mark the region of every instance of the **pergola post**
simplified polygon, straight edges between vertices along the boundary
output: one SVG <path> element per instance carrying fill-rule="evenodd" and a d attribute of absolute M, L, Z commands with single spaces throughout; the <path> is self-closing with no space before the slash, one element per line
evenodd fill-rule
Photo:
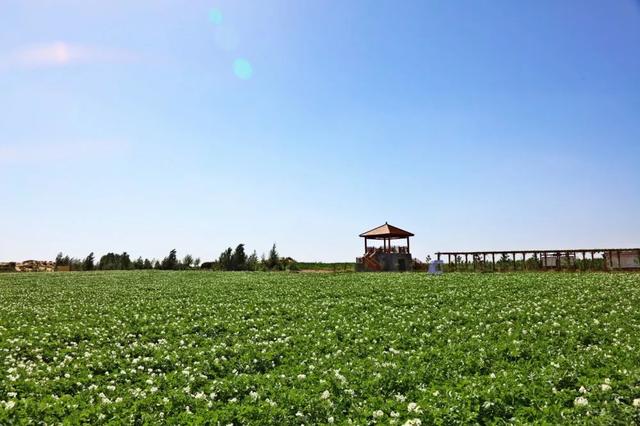
<path fill-rule="evenodd" d="M 407 242 L 407 253 L 410 253 L 410 241 L 409 237 L 406 238 Z"/>
<path fill-rule="evenodd" d="M 492 259 L 492 271 L 495 272 L 496 266 L 495 257 L 495 253 L 491 253 Z"/>
<path fill-rule="evenodd" d="M 517 269 L 516 257 L 516 253 L 514 251 L 512 254 L 513 266 L 513 270 L 516 271 Z"/>

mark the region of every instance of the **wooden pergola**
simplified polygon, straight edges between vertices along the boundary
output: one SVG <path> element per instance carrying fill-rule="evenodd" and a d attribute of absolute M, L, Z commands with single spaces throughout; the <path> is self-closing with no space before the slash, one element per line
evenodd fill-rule
<path fill-rule="evenodd" d="M 369 252 L 370 248 L 368 245 L 369 240 L 383 240 L 383 246 L 382 251 L 385 253 L 391 253 L 393 249 L 391 244 L 391 240 L 406 239 L 406 253 L 410 253 L 410 237 L 414 237 L 414 234 L 391 225 L 390 226 L 386 221 L 385 224 L 365 232 L 359 235 L 360 237 L 364 238 L 364 244 L 365 254 Z"/>
<path fill-rule="evenodd" d="M 443 256 L 447 256 L 447 263 L 457 271 L 460 263 L 468 268 L 470 256 L 471 258 L 474 272 L 477 265 L 481 265 L 483 270 L 487 263 L 490 256 L 491 270 L 496 270 L 496 256 L 503 258 L 508 258 L 513 270 L 517 269 L 518 262 L 522 263 L 522 269 L 528 269 L 527 261 L 533 259 L 528 265 L 538 269 L 550 269 L 577 268 L 577 260 L 581 258 L 583 266 L 589 264 L 589 269 L 593 268 L 597 254 L 602 260 L 602 270 L 621 269 L 621 257 L 624 253 L 635 252 L 640 260 L 640 248 L 616 248 L 612 249 L 594 248 L 586 249 L 537 250 L 482 251 L 474 251 L 436 252 L 437 259 L 441 261 Z M 612 261 L 616 258 L 618 268 Z M 554 261 L 550 265 L 549 260 Z"/>

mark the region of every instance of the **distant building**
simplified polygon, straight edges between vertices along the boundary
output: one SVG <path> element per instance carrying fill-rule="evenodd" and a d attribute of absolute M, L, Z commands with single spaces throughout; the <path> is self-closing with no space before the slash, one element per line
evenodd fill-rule
<path fill-rule="evenodd" d="M 412 270 L 412 256 L 410 252 L 410 239 L 414 234 L 391 225 L 385 222 L 385 224 L 358 235 L 364 239 L 364 256 L 356 259 L 356 270 L 361 272 L 366 271 L 408 271 Z M 382 247 L 369 246 L 369 241 L 382 241 Z M 392 245 L 393 240 L 405 240 L 407 245 Z"/>

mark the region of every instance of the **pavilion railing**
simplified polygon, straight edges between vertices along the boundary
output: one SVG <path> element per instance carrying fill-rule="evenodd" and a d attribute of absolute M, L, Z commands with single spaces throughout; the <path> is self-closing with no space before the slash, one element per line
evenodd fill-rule
<path fill-rule="evenodd" d="M 405 254 L 409 254 L 409 248 L 406 246 L 393 246 L 386 248 L 387 249 L 380 247 L 367 247 L 367 249 L 366 253 L 384 253 L 391 254 L 389 253 Z"/>

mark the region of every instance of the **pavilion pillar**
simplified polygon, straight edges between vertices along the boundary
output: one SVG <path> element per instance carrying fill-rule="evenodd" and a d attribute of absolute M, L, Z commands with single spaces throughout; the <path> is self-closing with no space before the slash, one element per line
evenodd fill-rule
<path fill-rule="evenodd" d="M 512 253 L 513 266 L 513 270 L 516 271 L 517 269 L 516 253 L 514 253 L 516 252 Z"/>
<path fill-rule="evenodd" d="M 410 240 L 408 236 L 407 239 L 407 253 L 410 253 Z"/>
<path fill-rule="evenodd" d="M 492 269 L 495 273 L 496 266 L 495 257 L 495 253 L 493 253 L 491 254 L 492 258 Z"/>

